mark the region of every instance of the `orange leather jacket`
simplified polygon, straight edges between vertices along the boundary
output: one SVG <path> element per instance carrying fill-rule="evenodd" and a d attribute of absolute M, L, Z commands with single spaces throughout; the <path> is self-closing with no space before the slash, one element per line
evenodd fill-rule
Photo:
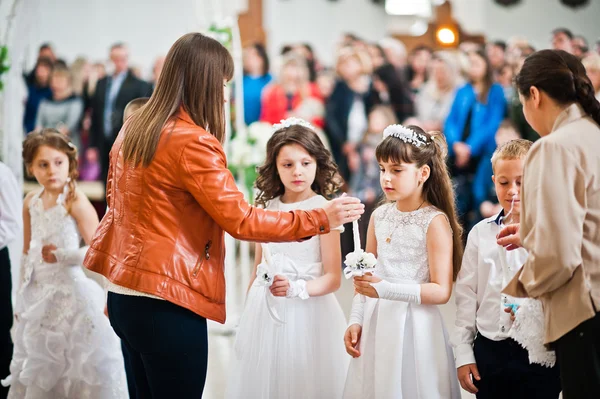
<path fill-rule="evenodd" d="M 281 213 L 263 210 L 249 205 L 238 190 L 233 177 L 227 168 L 225 155 L 221 145 L 216 138 L 194 123 L 188 114 L 181 109 L 164 128 L 153 160 L 148 167 L 133 167 L 124 162 L 122 152 L 124 126 L 112 147 L 107 187 L 108 209 L 93 238 L 84 262 L 85 267 L 101 274 L 117 285 L 157 296 L 190 310 L 203 317 L 223 323 L 226 317 L 225 303 L 224 259 L 225 255 L 224 230 L 237 239 L 262 242 L 298 241 L 329 232 L 329 224 L 324 210 L 285 212 Z"/>

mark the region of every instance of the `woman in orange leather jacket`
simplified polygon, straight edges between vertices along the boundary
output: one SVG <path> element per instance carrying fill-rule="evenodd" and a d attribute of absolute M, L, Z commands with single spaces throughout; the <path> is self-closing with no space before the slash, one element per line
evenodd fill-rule
<path fill-rule="evenodd" d="M 224 231 L 239 239 L 262 242 L 298 241 L 329 232 L 331 228 L 353 221 L 363 213 L 363 207 L 356 198 L 344 197 L 329 202 L 325 208 L 309 211 L 275 212 L 258 209 L 246 203 L 227 167 L 222 144 L 225 131 L 225 83 L 233 77 L 233 61 L 227 50 L 217 41 L 197 33 L 183 35 L 170 49 L 160 78 L 150 100 L 125 123 L 111 150 L 107 189 L 108 210 L 93 238 L 84 265 L 108 278 L 108 311 L 111 324 L 121 339 L 131 366 L 138 398 L 201 398 L 206 374 L 208 345 L 206 319 L 225 322 Z"/>

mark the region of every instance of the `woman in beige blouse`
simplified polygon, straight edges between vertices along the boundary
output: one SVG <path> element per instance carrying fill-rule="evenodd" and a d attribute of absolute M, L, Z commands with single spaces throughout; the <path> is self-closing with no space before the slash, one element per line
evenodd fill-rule
<path fill-rule="evenodd" d="M 529 252 L 529 257 L 521 270 L 503 291 L 511 296 L 540 298 L 544 307 L 546 335 L 544 342 L 556 350 L 558 364 L 560 368 L 564 399 L 583 398 L 600 398 L 600 290 L 600 106 L 584 67 L 576 57 L 560 50 L 542 50 L 527 57 L 516 81 L 526 121 L 542 136 L 531 149 L 525 163 L 523 182 L 520 225 L 507 226 L 499 235 L 498 244 L 510 249 L 523 245 Z"/>

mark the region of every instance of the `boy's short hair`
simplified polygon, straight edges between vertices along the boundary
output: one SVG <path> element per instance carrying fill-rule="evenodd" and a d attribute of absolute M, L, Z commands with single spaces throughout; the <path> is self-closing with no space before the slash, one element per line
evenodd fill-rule
<path fill-rule="evenodd" d="M 525 139 L 515 139 L 505 143 L 496 149 L 492 156 L 491 160 L 493 169 L 495 174 L 495 168 L 498 160 L 512 160 L 525 158 L 525 157 L 533 144 L 533 142 Z"/>
<path fill-rule="evenodd" d="M 66 78 L 70 85 L 72 82 L 72 74 L 70 70 L 68 68 L 55 64 L 52 72 L 52 76 L 61 76 Z"/>
<path fill-rule="evenodd" d="M 136 111 L 147 103 L 149 99 L 149 97 L 140 97 L 142 98 L 137 98 L 131 101 L 126 105 L 123 116 L 123 122 Z"/>

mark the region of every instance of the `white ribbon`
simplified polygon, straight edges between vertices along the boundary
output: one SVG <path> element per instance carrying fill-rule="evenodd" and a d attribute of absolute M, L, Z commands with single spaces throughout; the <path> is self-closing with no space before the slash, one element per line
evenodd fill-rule
<path fill-rule="evenodd" d="M 276 308 L 276 304 L 273 302 L 274 297 L 271 293 L 269 288 L 272 284 L 275 275 L 283 275 L 294 280 L 301 278 L 298 269 L 293 260 L 283 254 L 279 253 L 272 255 L 267 244 L 261 244 L 263 256 L 263 262 L 260 263 L 257 268 L 257 284 L 264 287 L 265 291 L 265 300 L 269 314 L 275 323 L 284 324 L 286 323 L 279 315 Z M 294 274 L 283 273 L 282 270 L 293 270 Z M 307 276 L 306 280 L 313 277 Z"/>

